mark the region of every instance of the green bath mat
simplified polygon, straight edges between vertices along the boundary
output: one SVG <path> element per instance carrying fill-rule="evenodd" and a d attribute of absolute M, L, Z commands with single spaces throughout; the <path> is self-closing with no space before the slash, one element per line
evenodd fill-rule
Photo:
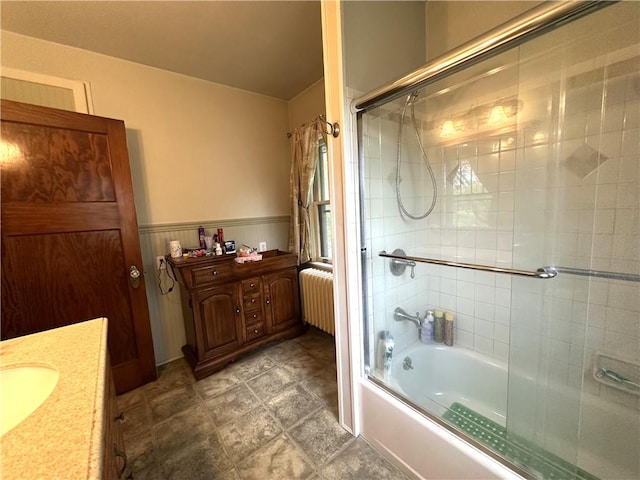
<path fill-rule="evenodd" d="M 575 466 L 555 455 L 522 439 L 507 434 L 506 428 L 494 422 L 455 401 L 443 416 L 443 418 L 473 439 L 497 452 L 507 460 L 542 479 L 547 480 L 599 480 L 595 476 Z"/>

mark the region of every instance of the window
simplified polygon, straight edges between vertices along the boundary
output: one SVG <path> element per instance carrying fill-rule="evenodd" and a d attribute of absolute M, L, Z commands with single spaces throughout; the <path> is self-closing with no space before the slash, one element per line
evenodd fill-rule
<path fill-rule="evenodd" d="M 0 79 L 0 96 L 5 99 L 42 106 L 92 114 L 93 109 L 89 82 L 76 81 L 9 68 L 3 67 Z"/>
<path fill-rule="evenodd" d="M 314 178 L 313 193 L 313 201 L 310 209 L 311 219 L 312 235 L 314 235 L 314 245 L 313 260 L 318 261 L 331 262 L 332 257 L 331 234 L 331 209 L 329 191 L 329 174 L 327 148 L 323 140 L 321 138 L 318 148 L 318 162 Z"/>

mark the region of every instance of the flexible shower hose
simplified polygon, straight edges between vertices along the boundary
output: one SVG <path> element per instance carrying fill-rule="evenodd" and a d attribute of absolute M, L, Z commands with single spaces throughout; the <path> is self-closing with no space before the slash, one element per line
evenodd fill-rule
<path fill-rule="evenodd" d="M 403 107 L 399 127 L 397 147 L 397 155 L 396 178 L 395 184 L 397 201 L 399 209 L 402 215 L 414 220 L 418 220 L 423 219 L 430 215 L 435 207 L 437 196 L 437 186 L 436 179 L 421 140 L 416 121 L 414 104 L 419 92 L 413 92 L 408 97 Z M 411 106 L 411 120 L 423 160 L 426 166 L 432 182 L 433 188 L 433 198 L 430 206 L 426 212 L 421 215 L 412 215 L 406 209 L 401 198 L 400 187 L 401 148 L 404 122 L 407 106 Z"/>

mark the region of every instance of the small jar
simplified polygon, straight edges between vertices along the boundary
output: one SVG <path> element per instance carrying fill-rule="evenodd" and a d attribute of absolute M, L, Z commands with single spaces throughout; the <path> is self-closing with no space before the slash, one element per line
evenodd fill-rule
<path fill-rule="evenodd" d="M 444 315 L 444 341 L 445 345 L 449 346 L 453 346 L 453 314 L 447 311 Z"/>
<path fill-rule="evenodd" d="M 183 253 L 180 242 L 176 240 L 173 240 L 169 242 L 170 255 L 172 258 L 177 258 L 182 257 Z"/>
<path fill-rule="evenodd" d="M 434 341 L 437 343 L 444 343 L 444 330 L 445 324 L 444 326 L 445 321 L 444 319 L 443 312 L 437 309 L 434 314 L 435 319 L 434 322 Z"/>

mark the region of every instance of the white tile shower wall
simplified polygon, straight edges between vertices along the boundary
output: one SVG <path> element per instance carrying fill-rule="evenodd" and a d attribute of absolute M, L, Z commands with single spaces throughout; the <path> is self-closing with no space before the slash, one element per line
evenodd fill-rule
<path fill-rule="evenodd" d="M 549 140 L 538 145 L 525 145 L 517 156 L 515 237 L 514 259 L 523 264 L 541 262 L 547 264 L 636 274 L 640 272 L 640 238 L 638 226 L 640 215 L 640 191 L 638 125 L 640 78 L 638 74 L 638 47 L 631 47 L 625 55 L 632 60 L 572 75 L 566 83 L 563 110 L 558 108 L 550 122 L 561 126 Z M 552 281 L 545 282 L 542 298 L 531 292 L 514 290 L 511 339 L 512 359 L 517 358 L 520 365 L 537 365 L 540 378 L 553 383 L 573 386 L 633 408 L 640 408 L 639 398 L 599 384 L 593 379 L 594 356 L 597 351 L 640 365 L 640 287 L 637 283 L 562 275 Z M 537 339 L 541 350 L 528 351 L 519 338 Z M 540 300 L 543 306 L 542 312 L 530 310 L 522 306 L 532 307 Z M 524 91 L 523 96 L 540 97 L 539 91 Z M 634 379 L 640 379 L 640 366 L 634 375 Z M 530 330 L 540 319 L 539 330 Z M 551 438 L 555 432 L 547 430 L 546 437 Z"/>
<path fill-rule="evenodd" d="M 426 295 L 428 278 L 424 266 L 419 264 L 413 271 L 408 266 L 400 276 L 391 275 L 389 271 L 389 260 L 378 256 L 380 250 L 392 251 L 399 247 L 411 256 L 416 252 L 423 231 L 416 231 L 412 220 L 405 220 L 400 215 L 396 201 L 395 184 L 396 180 L 398 124 L 383 116 L 364 122 L 365 200 L 368 214 L 365 221 L 369 275 L 370 300 L 369 307 L 371 326 L 370 339 L 373 350 L 378 333 L 387 329 L 394 337 L 396 351 L 400 351 L 418 340 L 418 329 L 413 323 L 406 321 L 396 322 L 393 318 L 394 311 L 398 306 L 414 316 L 418 312 L 423 317 L 430 301 Z M 406 209 L 413 214 L 432 200 L 427 193 L 430 179 L 418 178 L 420 174 L 415 162 L 417 154 L 411 128 L 405 128 L 403 147 L 403 162 L 400 170 L 402 199 Z M 412 158 L 410 163 L 404 156 Z"/>
<path fill-rule="evenodd" d="M 518 340 L 510 329 L 514 317 L 527 335 L 543 336 L 544 349 L 521 354 L 523 365 L 548 354 L 559 367 L 551 374 L 558 382 L 578 385 L 591 367 L 589 360 L 595 350 L 606 350 L 640 363 L 640 328 L 637 285 L 561 276 L 545 284 L 544 293 L 512 292 L 511 276 L 421 265 L 416 266 L 416 278 L 389 276 L 388 263 L 377 257 L 378 250 L 400 248 L 411 254 L 527 269 L 552 264 L 618 271 L 639 272 L 639 249 L 638 90 L 638 74 L 632 72 L 591 86 L 567 90 L 562 135 L 549 139 L 550 128 L 467 142 L 463 145 L 427 147 L 427 153 L 438 177 L 439 203 L 430 218 L 417 222 L 402 220 L 398 211 L 394 182 L 399 115 L 381 114 L 376 119 L 365 119 L 366 198 L 368 213 L 367 236 L 371 266 L 372 312 L 377 330 L 386 329 L 394 332 L 399 349 L 416 340 L 414 328 L 409 322 L 392 322 L 393 309 L 399 306 L 412 313 L 435 307 L 455 312 L 457 319 L 455 333 L 457 344 L 506 360 L 511 346 Z M 569 169 L 566 159 L 572 155 L 578 156 L 578 173 L 590 151 L 579 151 L 586 142 L 608 158 L 583 179 Z M 534 111 L 547 112 L 546 88 L 522 92 Z M 412 185 L 420 185 L 410 176 L 401 183 L 403 200 L 412 196 Z M 616 292 L 598 306 L 593 286 Z M 456 169 L 471 185 L 455 184 Z M 595 136 L 595 120 L 601 118 L 603 135 Z M 596 90 L 604 102 L 593 101 Z M 595 384 L 588 388 L 600 392 Z"/>

